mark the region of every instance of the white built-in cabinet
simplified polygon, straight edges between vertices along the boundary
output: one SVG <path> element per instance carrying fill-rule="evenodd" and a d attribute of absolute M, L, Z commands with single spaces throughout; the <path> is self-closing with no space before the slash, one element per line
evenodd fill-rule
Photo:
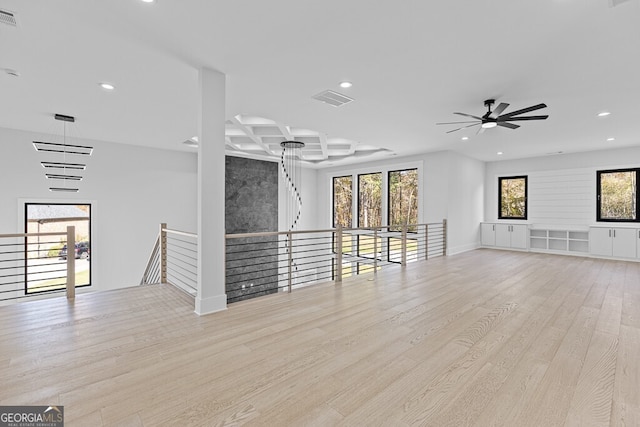
<path fill-rule="evenodd" d="M 498 223 L 481 223 L 481 243 L 483 247 L 527 250 L 537 252 L 552 253 L 634 260 L 640 261 L 640 227 L 626 226 L 556 226 Z"/>
<path fill-rule="evenodd" d="M 589 232 L 590 250 L 590 255 L 620 258 L 627 258 L 631 259 L 638 258 L 640 247 L 640 230 L 633 228 L 611 227 L 591 227 Z"/>
<path fill-rule="evenodd" d="M 527 249 L 527 225 L 517 224 L 489 223 L 481 223 L 481 242 L 483 246 L 494 247 L 518 249 Z"/>
<path fill-rule="evenodd" d="M 495 224 L 491 223 L 481 223 L 481 242 L 482 246 L 495 246 L 496 241 L 495 232 Z"/>

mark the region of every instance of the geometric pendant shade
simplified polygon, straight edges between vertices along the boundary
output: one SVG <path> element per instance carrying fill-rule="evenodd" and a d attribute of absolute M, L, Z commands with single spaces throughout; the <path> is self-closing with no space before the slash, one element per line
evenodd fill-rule
<path fill-rule="evenodd" d="M 33 141 L 33 145 L 36 151 L 46 154 L 53 154 L 57 156 L 62 156 L 62 161 L 42 161 L 41 164 L 46 171 L 45 175 L 47 179 L 64 184 L 68 182 L 77 182 L 83 180 L 83 176 L 78 174 L 86 169 L 87 164 L 67 161 L 67 156 L 90 156 L 93 152 L 93 147 L 82 145 L 67 144 L 66 137 L 66 130 L 67 123 L 74 123 L 76 119 L 72 116 L 59 114 L 55 114 L 54 118 L 59 121 L 63 121 L 63 143 L 58 143 L 37 141 Z M 79 192 L 78 188 L 62 185 L 57 186 L 53 185 L 48 189 L 53 192 Z"/>

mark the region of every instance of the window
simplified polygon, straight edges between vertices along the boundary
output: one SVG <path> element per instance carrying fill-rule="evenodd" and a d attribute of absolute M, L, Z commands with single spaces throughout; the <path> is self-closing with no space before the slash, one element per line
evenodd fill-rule
<path fill-rule="evenodd" d="M 499 194 L 498 219 L 527 219 L 527 176 L 517 176 L 513 177 L 499 177 Z"/>
<path fill-rule="evenodd" d="M 75 226 L 76 234 L 76 241 L 75 248 L 69 249 L 66 244 L 66 237 L 58 236 L 49 237 L 45 236 L 27 237 L 25 244 L 26 261 L 25 294 L 31 294 L 41 292 L 60 290 L 66 288 L 66 260 L 68 256 L 74 256 L 76 274 L 75 279 L 76 287 L 91 285 L 91 241 L 90 237 L 91 223 L 91 204 L 63 204 L 25 203 L 25 233 L 66 232 L 68 226 Z"/>
<path fill-rule="evenodd" d="M 372 173 L 368 174 L 358 175 L 358 227 L 377 227 L 382 225 L 382 173 Z"/>
<path fill-rule="evenodd" d="M 597 171 L 597 221 L 606 221 L 639 222 L 637 208 L 639 201 L 639 195 L 637 189 L 638 174 L 640 173 L 640 168 L 626 169 Z"/>
<path fill-rule="evenodd" d="M 341 177 L 333 177 L 333 227 L 337 227 L 339 225 L 346 228 L 352 228 L 352 184 L 353 180 L 351 176 L 345 176 Z"/>
<path fill-rule="evenodd" d="M 389 225 L 398 227 L 392 227 L 390 231 L 401 231 L 403 225 L 413 225 L 413 227 L 409 227 L 408 231 L 414 232 L 417 231 L 415 226 L 418 222 L 418 173 L 417 169 L 408 169 L 410 170 L 390 171 L 388 174 L 388 205 Z"/>

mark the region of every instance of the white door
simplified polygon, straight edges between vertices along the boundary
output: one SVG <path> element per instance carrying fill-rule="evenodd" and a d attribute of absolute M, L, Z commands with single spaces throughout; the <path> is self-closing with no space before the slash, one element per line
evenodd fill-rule
<path fill-rule="evenodd" d="M 511 225 L 511 247 L 519 249 L 527 249 L 527 225 Z"/>
<path fill-rule="evenodd" d="M 613 237 L 612 254 L 614 257 L 625 258 L 636 258 L 636 230 L 627 228 L 613 228 Z"/>
<path fill-rule="evenodd" d="M 495 246 L 495 224 L 481 223 L 481 242 L 482 246 Z"/>
<path fill-rule="evenodd" d="M 590 250 L 590 254 L 597 256 L 612 256 L 612 240 L 613 240 L 611 228 L 594 227 L 590 229 L 589 236 Z"/>
<path fill-rule="evenodd" d="M 640 229 L 636 230 L 635 229 L 636 237 L 636 241 L 637 245 L 636 256 L 638 258 L 640 258 Z"/>
<path fill-rule="evenodd" d="M 511 247 L 511 225 L 503 224 L 495 224 L 495 245 L 499 247 Z"/>

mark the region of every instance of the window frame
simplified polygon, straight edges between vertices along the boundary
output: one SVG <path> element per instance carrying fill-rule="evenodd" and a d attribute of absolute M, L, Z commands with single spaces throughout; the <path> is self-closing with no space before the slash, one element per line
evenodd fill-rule
<path fill-rule="evenodd" d="M 528 175 L 519 175 L 517 176 L 508 176 L 498 177 L 498 219 L 509 220 L 522 220 L 526 221 L 528 218 Z M 524 179 L 524 202 L 524 217 L 504 216 L 502 214 L 502 182 L 505 180 L 513 180 L 516 179 Z"/>
<path fill-rule="evenodd" d="M 415 171 L 418 183 L 418 187 L 416 189 L 416 218 L 420 217 L 419 216 L 419 171 L 417 167 L 410 168 L 389 170 L 387 172 L 387 190 L 386 194 L 387 200 L 387 222 L 390 228 L 389 231 L 402 231 L 400 230 L 395 230 L 395 227 L 402 227 L 400 226 L 393 226 L 391 223 L 392 214 L 391 191 L 391 174 L 395 173 L 413 171 Z M 407 230 L 408 233 L 417 233 L 417 230 Z M 418 218 L 416 224 L 419 223 Z"/>
<path fill-rule="evenodd" d="M 90 202 L 70 201 L 20 201 L 24 209 L 24 225 L 25 233 L 28 233 L 29 212 L 28 205 L 67 205 L 74 206 L 81 205 L 89 207 L 88 226 L 89 251 L 92 252 L 91 249 L 93 245 L 92 240 L 94 203 Z M 27 238 L 25 238 L 24 248 L 25 252 L 25 260 L 24 295 L 33 295 L 44 294 L 63 291 L 64 287 L 59 289 L 39 290 L 29 290 L 28 286 L 29 282 L 29 278 L 27 272 L 27 255 L 28 247 Z M 92 286 L 93 266 L 92 257 L 90 257 L 85 261 L 89 262 L 89 266 L 88 283 L 80 285 L 76 284 L 75 288 L 78 289 Z M 67 258 L 69 255 L 69 248 L 67 248 Z"/>
<path fill-rule="evenodd" d="M 351 200 L 350 213 L 351 211 L 350 219 L 351 224 L 345 228 L 349 228 L 353 227 L 353 184 L 354 178 L 353 180 L 353 175 L 342 175 L 340 176 L 336 176 L 332 177 L 332 227 L 335 228 L 337 227 L 336 220 L 336 202 L 335 198 L 336 180 L 343 178 L 350 178 L 351 182 Z"/>
<path fill-rule="evenodd" d="M 596 170 L 596 222 L 630 223 L 640 223 L 640 216 L 638 211 L 640 208 L 640 192 L 638 188 L 638 184 L 640 181 L 640 167 L 634 168 L 626 168 L 603 170 Z M 636 219 L 601 218 L 601 178 L 602 174 L 615 173 L 619 173 L 622 172 L 634 172 L 636 175 L 636 211 L 635 213 Z"/>
<path fill-rule="evenodd" d="M 381 170 L 376 172 L 358 173 L 357 176 L 357 201 L 356 224 L 357 224 L 356 228 L 362 228 L 366 226 L 360 224 L 361 202 L 361 197 L 360 193 L 361 191 L 360 184 L 362 176 L 371 175 L 380 175 L 380 216 L 379 221 L 381 226 L 384 222 L 383 211 L 385 196 L 383 192 L 384 188 L 383 182 L 384 174 Z"/>

